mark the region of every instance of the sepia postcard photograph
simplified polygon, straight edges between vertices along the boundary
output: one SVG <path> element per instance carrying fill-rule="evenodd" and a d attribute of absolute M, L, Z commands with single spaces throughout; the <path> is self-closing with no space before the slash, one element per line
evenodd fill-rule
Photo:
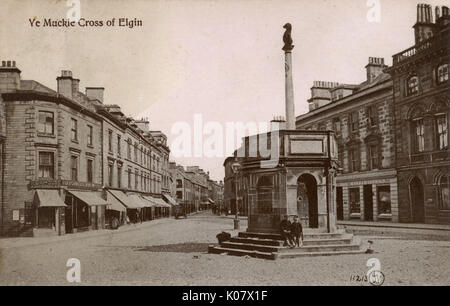
<path fill-rule="evenodd" d="M 219 304 L 278 301 L 277 287 L 289 294 L 304 286 L 386 287 L 391 286 L 450 286 L 450 87 L 449 74 L 450 2 L 440 0 L 0 0 L 0 286 L 149 286 L 153 293 L 163 290 L 171 302 Z"/>

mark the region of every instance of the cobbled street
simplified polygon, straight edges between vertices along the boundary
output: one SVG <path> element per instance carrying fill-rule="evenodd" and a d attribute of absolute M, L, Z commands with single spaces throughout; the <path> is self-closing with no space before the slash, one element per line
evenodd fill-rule
<path fill-rule="evenodd" d="M 438 241 L 404 239 L 400 237 L 391 238 L 387 237 L 361 236 L 373 241 L 374 254 L 368 254 L 282 259 L 275 261 L 241 257 L 207 254 L 208 245 L 216 243 L 215 235 L 223 230 L 234 234 L 232 218 L 214 216 L 208 212 L 189 216 L 187 219 L 162 219 L 137 225 L 125 226 L 116 231 L 108 230 L 76 234 L 69 236 L 46 238 L 10 238 L 0 239 L 0 285 L 73 285 L 66 280 L 67 269 L 66 263 L 69 258 L 78 258 L 81 263 L 81 285 L 294 285 L 369 285 L 365 282 L 350 281 L 351 276 L 364 276 L 369 268 L 365 266 L 368 259 L 374 257 L 381 261 L 381 269 L 385 276 L 385 285 L 450 285 L 450 238 Z M 241 227 L 246 229 L 246 220 L 241 220 Z"/>

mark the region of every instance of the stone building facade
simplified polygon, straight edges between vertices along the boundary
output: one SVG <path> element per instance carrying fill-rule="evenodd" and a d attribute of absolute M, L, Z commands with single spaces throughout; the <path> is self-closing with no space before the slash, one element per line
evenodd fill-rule
<path fill-rule="evenodd" d="M 312 94 L 309 100 L 309 113 L 297 117 L 297 129 L 333 130 L 337 136 L 340 170 L 337 180 L 337 215 L 340 220 L 358 219 L 362 220 L 423 223 L 450 223 L 450 195 L 448 133 L 449 97 L 448 65 L 449 31 L 450 17 L 448 7 L 435 7 L 435 22 L 431 6 L 419 4 L 417 8 L 417 22 L 414 27 L 415 45 L 406 50 L 394 55 L 392 67 L 386 67 L 382 58 L 370 58 L 367 67 L 367 79 L 364 83 L 355 85 L 316 81 L 311 89 Z"/>
<path fill-rule="evenodd" d="M 340 174 L 337 178 L 337 216 L 339 220 L 355 219 L 369 221 L 389 221 L 398 222 L 398 200 L 395 164 L 394 127 L 392 92 L 392 81 L 389 75 L 382 72 L 385 68 L 384 59 L 371 57 L 367 66 L 367 80 L 359 85 L 340 84 L 335 82 L 328 82 L 316 81 L 311 89 L 310 110 L 307 114 L 297 117 L 297 129 L 305 130 L 333 130 L 336 136 L 339 154 Z"/>
<path fill-rule="evenodd" d="M 450 223 L 450 153 L 448 144 L 449 140 L 450 89 L 449 76 L 450 16 L 448 7 L 436 7 L 434 16 L 430 5 L 419 5 L 417 9 L 417 22 L 414 26 L 415 44 L 411 47 L 393 56 L 393 66 L 386 70 L 392 75 L 393 83 L 393 99 L 395 107 L 396 159 L 396 166 L 398 173 L 399 196 L 402 200 L 399 204 L 400 222 L 429 223 Z"/>
<path fill-rule="evenodd" d="M 104 227 L 106 202 L 101 199 L 102 187 L 101 165 L 102 149 L 98 142 L 88 141 L 102 138 L 102 119 L 95 111 L 96 102 L 78 90 L 79 79 L 72 82 L 71 71 L 63 71 L 61 76 L 57 78 L 58 92 L 52 90 L 35 81 L 21 80 L 20 73 L 14 62 L 4 61 L 0 70 L 2 80 L 11 80 L 11 83 L 2 83 L 0 88 L 2 109 L 6 124 L 3 142 L 3 172 L 1 210 L 2 234 L 15 235 L 32 235 L 36 228 L 44 229 L 33 234 L 43 234 L 47 231 L 63 234 L 67 231 L 82 228 L 98 229 Z M 91 199 L 86 204 L 79 197 Z M 77 201 L 70 201 L 73 196 Z"/>
<path fill-rule="evenodd" d="M 84 93 L 80 92 L 80 80 L 73 77 L 71 71 L 63 71 L 57 79 L 57 92 L 33 80 L 22 80 L 14 61 L 3 61 L 0 70 L 0 135 L 2 155 L 0 219 L 2 235 L 40 235 L 63 234 L 85 230 L 106 228 L 116 216 L 121 222 L 151 219 L 168 215 L 172 206 L 163 199 L 162 177 L 167 177 L 169 153 L 164 134 L 159 131 L 156 138 L 150 133 L 147 120 L 136 121 L 122 113 L 119 106 L 103 103 L 104 87 L 87 87 Z"/>

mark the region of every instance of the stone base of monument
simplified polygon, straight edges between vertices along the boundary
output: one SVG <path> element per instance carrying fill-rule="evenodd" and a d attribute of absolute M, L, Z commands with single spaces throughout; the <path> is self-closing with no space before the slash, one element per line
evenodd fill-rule
<path fill-rule="evenodd" d="M 214 254 L 222 254 L 238 256 L 248 256 L 257 258 L 270 259 L 289 258 L 307 256 L 326 256 L 352 254 L 361 254 L 366 252 L 367 246 L 362 243 L 361 239 L 343 231 L 345 230 L 339 230 L 334 233 L 324 233 L 311 229 L 307 229 L 304 233 L 304 237 L 303 246 L 296 248 L 291 248 L 283 246 L 284 242 L 280 234 L 265 233 L 240 232 L 237 237 L 233 237 L 228 241 L 220 243 L 218 246 L 209 246 L 208 252 Z"/>

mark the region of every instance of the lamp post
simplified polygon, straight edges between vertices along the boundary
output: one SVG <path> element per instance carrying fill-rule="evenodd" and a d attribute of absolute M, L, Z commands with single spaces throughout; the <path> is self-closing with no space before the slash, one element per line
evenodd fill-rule
<path fill-rule="evenodd" d="M 238 230 L 240 227 L 239 222 L 240 224 L 239 215 L 238 195 L 238 175 L 241 168 L 241 164 L 236 160 L 235 161 L 231 167 L 235 177 L 235 193 L 236 199 L 235 203 L 236 209 L 235 209 L 234 228 L 236 230 Z"/>

